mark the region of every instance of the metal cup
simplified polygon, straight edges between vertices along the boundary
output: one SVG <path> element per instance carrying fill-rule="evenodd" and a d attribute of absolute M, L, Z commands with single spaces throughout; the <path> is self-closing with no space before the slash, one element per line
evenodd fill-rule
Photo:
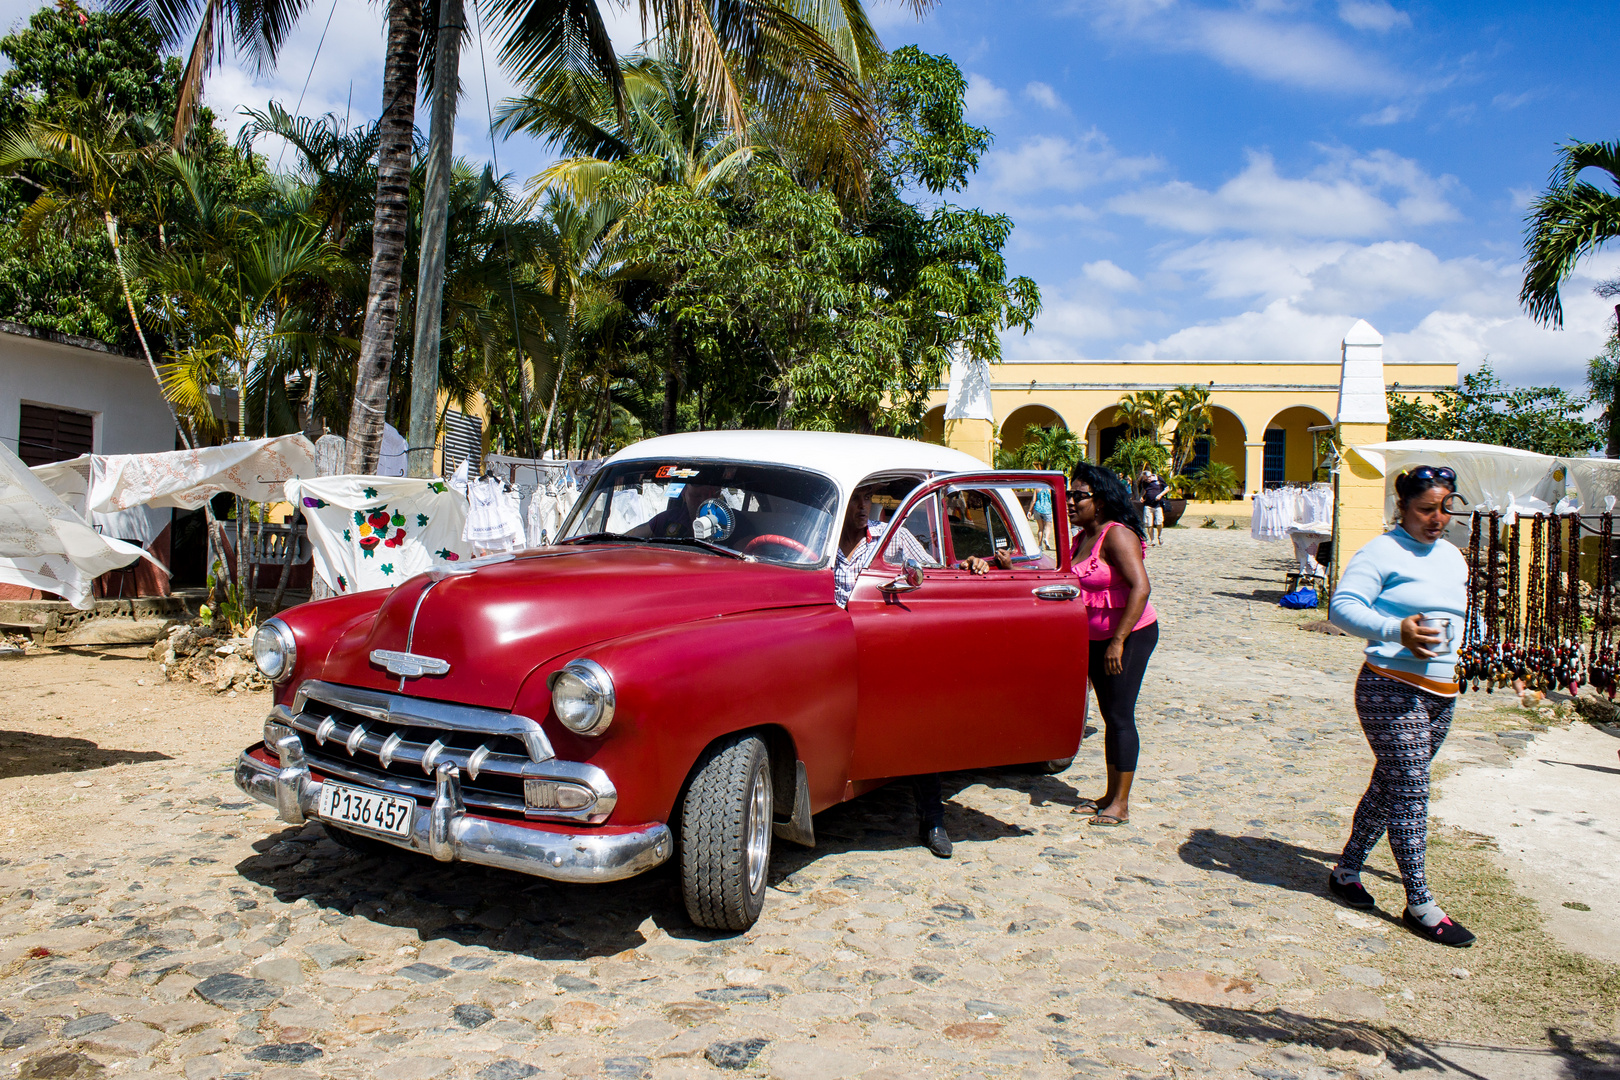
<path fill-rule="evenodd" d="M 1454 619 L 1449 615 L 1423 615 L 1420 619 L 1418 624 L 1421 628 L 1440 631 L 1442 641 L 1438 643 L 1442 652 L 1447 650 L 1453 645 L 1452 630 Z"/>

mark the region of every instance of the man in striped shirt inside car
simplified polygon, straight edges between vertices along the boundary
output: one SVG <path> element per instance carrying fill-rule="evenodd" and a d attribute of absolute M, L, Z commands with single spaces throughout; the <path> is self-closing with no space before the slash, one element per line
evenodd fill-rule
<path fill-rule="evenodd" d="M 835 602 L 841 607 L 846 606 L 860 574 L 876 556 L 881 538 L 868 529 L 872 499 L 881 494 L 901 502 L 921 481 L 909 477 L 863 485 L 855 490 L 847 508 L 834 565 Z M 939 858 L 951 858 L 952 845 L 944 825 L 944 810 L 938 773 L 912 777 L 919 822 L 919 841 Z M 893 528 L 884 556 L 887 561 L 898 564 L 912 559 L 924 567 L 941 567 L 942 563 L 904 525 Z M 989 565 L 982 560 L 970 559 L 962 565 L 978 575 L 988 572 Z"/>

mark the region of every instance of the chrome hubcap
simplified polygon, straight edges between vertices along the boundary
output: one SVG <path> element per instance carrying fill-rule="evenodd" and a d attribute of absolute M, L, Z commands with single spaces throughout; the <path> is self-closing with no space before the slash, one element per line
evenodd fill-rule
<path fill-rule="evenodd" d="M 772 791 L 766 766 L 762 763 L 753 773 L 748 799 L 749 803 L 746 843 L 746 869 L 749 894 L 760 892 L 768 867 L 772 816 Z"/>

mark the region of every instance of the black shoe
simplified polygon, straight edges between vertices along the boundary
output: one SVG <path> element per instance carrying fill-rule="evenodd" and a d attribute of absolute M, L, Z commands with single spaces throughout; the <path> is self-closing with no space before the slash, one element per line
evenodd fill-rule
<path fill-rule="evenodd" d="M 953 846 L 945 828 L 941 825 L 923 828 L 918 840 L 932 852 L 936 857 L 947 859 L 952 858 Z"/>
<path fill-rule="evenodd" d="M 1331 872 L 1328 884 L 1330 893 L 1349 907 L 1362 910 L 1376 908 L 1376 903 L 1373 897 L 1357 879 L 1343 884 Z"/>
<path fill-rule="evenodd" d="M 1416 935 L 1443 945 L 1460 948 L 1469 947 L 1475 943 L 1477 936 L 1447 916 L 1443 918 L 1440 923 L 1433 927 L 1426 926 L 1408 910 L 1404 910 L 1402 917 L 1403 924 Z"/>

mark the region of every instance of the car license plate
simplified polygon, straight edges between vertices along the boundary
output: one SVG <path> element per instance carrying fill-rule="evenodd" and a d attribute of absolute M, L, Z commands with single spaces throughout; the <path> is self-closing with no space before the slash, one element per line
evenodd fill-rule
<path fill-rule="evenodd" d="M 412 799 L 335 783 L 329 780 L 323 782 L 317 809 L 318 817 L 336 824 L 402 837 L 409 836 L 417 803 Z"/>

